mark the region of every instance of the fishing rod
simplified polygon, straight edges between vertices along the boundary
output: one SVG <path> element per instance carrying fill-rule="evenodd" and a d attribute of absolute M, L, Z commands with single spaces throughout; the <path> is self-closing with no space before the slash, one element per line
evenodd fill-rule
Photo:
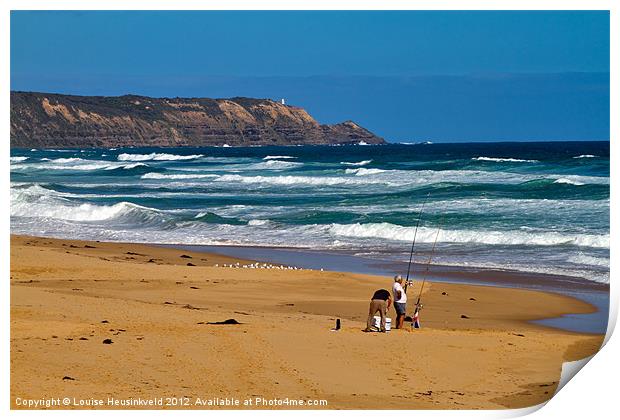
<path fill-rule="evenodd" d="M 428 273 L 430 269 L 430 265 L 435 251 L 438 238 L 443 222 L 443 218 L 438 227 L 436 235 L 426 266 L 421 287 L 418 296 L 414 311 L 413 322 L 415 328 L 420 328 L 419 319 L 419 310 L 422 309 L 421 300 L 421 296 L 424 288 Z"/>
<path fill-rule="evenodd" d="M 421 207 L 416 225 L 413 238 L 410 254 L 404 290 L 406 294 L 409 283 L 409 279 L 413 258 L 414 249 L 418 230 L 422 216 L 425 205 L 430 195 L 430 191 L 426 197 Z"/>

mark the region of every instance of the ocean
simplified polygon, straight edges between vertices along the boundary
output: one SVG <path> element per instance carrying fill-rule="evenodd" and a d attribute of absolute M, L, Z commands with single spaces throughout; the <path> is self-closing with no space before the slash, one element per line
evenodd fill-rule
<path fill-rule="evenodd" d="M 79 149 L 11 149 L 11 233 L 76 239 L 193 245 L 228 245 L 302 248 L 391 261 L 407 261 L 420 210 L 426 200 L 417 233 L 414 262 L 453 266 L 556 275 L 604 284 L 609 283 L 609 142 L 544 142 L 538 143 L 463 143 L 332 146 Z M 435 253 L 430 252 L 438 232 Z"/>

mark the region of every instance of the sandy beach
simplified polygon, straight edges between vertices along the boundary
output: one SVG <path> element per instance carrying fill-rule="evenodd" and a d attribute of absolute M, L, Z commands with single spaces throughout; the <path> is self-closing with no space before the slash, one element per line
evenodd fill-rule
<path fill-rule="evenodd" d="M 252 263 L 218 255 L 135 244 L 94 242 L 11 236 L 11 407 L 22 408 L 25 400 L 71 399 L 71 405 L 50 408 L 221 408 L 434 409 L 489 409 L 518 408 L 538 404 L 550 398 L 556 389 L 563 362 L 580 359 L 597 352 L 604 336 L 573 333 L 536 325 L 527 321 L 595 310 L 593 306 L 572 298 L 540 291 L 428 282 L 423 293 L 422 330 L 393 330 L 387 334 L 363 333 L 370 297 L 377 288 L 391 289 L 391 278 L 324 271 L 229 268 L 223 264 Z M 106 399 L 163 398 L 164 407 L 109 406 Z M 326 400 L 326 406 L 269 405 L 269 400 Z M 239 399 L 241 406 L 210 405 L 220 398 Z M 408 290 L 409 301 L 416 300 L 420 283 Z M 343 322 L 341 331 L 330 331 L 338 317 Z M 233 318 L 241 324 L 211 324 Z M 242 406 L 246 399 L 252 399 L 253 406 Z"/>

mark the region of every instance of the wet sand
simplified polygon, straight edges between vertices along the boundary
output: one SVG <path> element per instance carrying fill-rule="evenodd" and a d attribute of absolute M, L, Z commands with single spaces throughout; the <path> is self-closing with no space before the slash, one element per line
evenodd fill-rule
<path fill-rule="evenodd" d="M 326 400 L 328 405 L 306 408 L 381 409 L 477 408 L 517 408 L 539 404 L 554 395 L 563 361 L 578 360 L 595 352 L 602 344 L 603 335 L 573 333 L 533 324 L 533 320 L 594 311 L 595 307 L 574 298 L 538 291 L 434 282 L 426 284 L 423 295 L 422 330 L 394 330 L 387 334 L 361 332 L 365 325 L 370 295 L 378 288 L 392 288 L 388 277 L 310 270 L 285 270 L 222 267 L 237 262 L 242 266 L 253 263 L 221 255 L 135 244 L 92 242 L 11 236 L 11 407 L 22 408 L 17 399 L 71 398 L 71 404 L 60 408 L 116 408 L 96 403 L 98 399 L 173 398 L 190 405 L 170 405 L 163 408 L 215 408 L 195 404 L 199 397 L 204 403 L 218 398 L 247 399 L 281 399 Z M 299 408 L 291 405 L 227 406 L 218 408 Z M 409 301 L 416 301 L 419 283 L 408 290 Z M 339 317 L 343 328 L 336 332 L 330 331 Z M 241 324 L 210 324 L 233 318 Z"/>

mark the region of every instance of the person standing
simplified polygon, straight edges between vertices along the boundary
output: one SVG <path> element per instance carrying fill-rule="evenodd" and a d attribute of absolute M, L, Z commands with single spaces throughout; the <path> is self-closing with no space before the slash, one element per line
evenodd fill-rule
<path fill-rule="evenodd" d="M 405 291 L 403 287 L 403 280 L 401 275 L 396 275 L 394 278 L 393 288 L 394 302 L 394 307 L 397 315 L 396 324 L 395 328 L 403 328 L 404 321 L 406 314 L 406 308 L 407 296 Z"/>
<path fill-rule="evenodd" d="M 368 332 L 372 332 L 372 321 L 376 313 L 379 312 L 381 317 L 380 330 L 382 332 L 386 332 L 386 314 L 390 307 L 392 300 L 390 293 L 384 289 L 378 289 L 373 295 L 370 302 L 369 312 L 366 329 L 363 331 Z"/>

